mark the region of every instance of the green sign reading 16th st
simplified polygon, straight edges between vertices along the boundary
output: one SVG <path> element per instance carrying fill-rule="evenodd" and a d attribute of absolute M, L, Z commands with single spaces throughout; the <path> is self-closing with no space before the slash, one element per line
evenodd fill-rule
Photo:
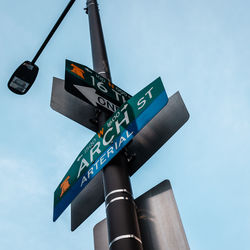
<path fill-rule="evenodd" d="M 127 93 L 111 82 L 96 72 L 92 70 L 86 66 L 80 64 L 66 59 L 65 80 L 65 90 L 78 97 L 84 101 L 102 109 L 114 112 L 124 103 L 132 97 Z"/>

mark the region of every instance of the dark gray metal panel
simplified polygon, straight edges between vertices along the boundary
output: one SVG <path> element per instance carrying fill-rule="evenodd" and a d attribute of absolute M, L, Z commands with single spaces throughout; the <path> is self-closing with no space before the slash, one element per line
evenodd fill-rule
<path fill-rule="evenodd" d="M 169 98 L 169 102 L 137 135 L 133 141 L 128 148 L 130 152 L 136 153 L 136 157 L 130 162 L 130 166 L 129 171 L 131 176 L 153 155 L 184 125 L 189 118 L 189 114 L 179 92 L 177 92 Z"/>
<path fill-rule="evenodd" d="M 94 236 L 94 244 L 95 250 L 109 250 L 108 235 L 107 224 L 107 220 L 105 219 L 103 220 L 97 224 L 95 226 L 93 230 Z"/>
<path fill-rule="evenodd" d="M 153 188 L 136 199 L 135 201 L 138 208 L 138 216 L 140 227 L 142 241 L 144 250 L 190 250 L 186 237 L 179 213 L 170 182 L 166 180 Z M 94 234 L 95 250 L 109 250 L 108 245 L 107 238 L 106 219 L 104 219 L 94 227 Z"/>
<path fill-rule="evenodd" d="M 90 122 L 90 119 L 95 119 L 95 108 L 91 105 L 85 102 L 65 91 L 64 86 L 64 80 L 54 77 L 53 80 L 51 102 L 50 104 L 51 108 L 65 116 L 90 129 L 95 132 L 99 130 L 98 129 L 97 124 Z"/>
<path fill-rule="evenodd" d="M 171 186 L 170 182 L 167 179 L 135 200 L 138 208 L 138 215 L 144 250 L 190 250 L 185 233 L 178 210 L 178 209 Z"/>
<path fill-rule="evenodd" d="M 71 230 L 73 231 L 86 219 L 104 202 L 104 194 L 102 176 L 102 172 L 99 172 L 84 189 L 84 193 L 83 190 L 74 200 L 71 204 Z"/>
<path fill-rule="evenodd" d="M 173 136 L 173 134 L 181 128 L 189 118 L 188 112 L 183 102 L 179 92 L 178 92 L 169 98 L 169 102 L 136 136 L 128 146 L 128 150 L 136 154 L 136 157 L 129 164 L 130 177 L 165 143 Z M 88 184 L 87 188 L 83 189 L 79 195 L 74 200 L 71 204 L 71 230 L 73 231 L 97 209 L 104 201 L 102 182 L 97 184 L 96 176 L 92 181 L 95 181 L 95 185 Z"/>

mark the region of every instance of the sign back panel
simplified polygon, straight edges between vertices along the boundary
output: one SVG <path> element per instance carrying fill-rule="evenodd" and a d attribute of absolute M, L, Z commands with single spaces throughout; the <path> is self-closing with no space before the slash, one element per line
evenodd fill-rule
<path fill-rule="evenodd" d="M 50 105 L 52 109 L 59 113 L 80 124 L 95 132 L 99 131 L 98 130 L 98 127 L 96 122 L 94 122 L 96 118 L 96 114 L 95 107 L 86 102 L 85 102 L 69 93 L 69 92 L 65 91 L 64 86 L 64 80 L 54 77 L 53 80 L 51 99 Z"/>
<path fill-rule="evenodd" d="M 170 182 L 171 181 L 165 180 L 136 199 L 135 200 L 138 216 L 140 231 L 144 250 L 164 250 L 168 249 L 175 250 L 190 250 L 178 209 Z M 108 240 L 107 223 L 105 218 L 94 227 L 94 236 L 95 250 L 109 250 Z"/>

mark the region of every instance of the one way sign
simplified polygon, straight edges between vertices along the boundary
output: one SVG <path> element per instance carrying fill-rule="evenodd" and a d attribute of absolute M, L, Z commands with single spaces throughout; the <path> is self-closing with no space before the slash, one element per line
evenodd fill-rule
<path fill-rule="evenodd" d="M 66 60 L 65 81 L 65 90 L 84 101 L 94 106 L 102 109 L 108 111 L 114 112 L 124 103 L 132 97 L 127 93 L 112 83 L 108 80 L 89 68 L 85 66 L 69 60 Z"/>
<path fill-rule="evenodd" d="M 119 107 L 96 93 L 96 89 L 94 88 L 82 86 L 76 85 L 74 85 L 80 92 L 81 93 L 89 100 L 92 105 L 96 107 L 99 106 L 103 107 L 113 112 L 115 112 Z"/>

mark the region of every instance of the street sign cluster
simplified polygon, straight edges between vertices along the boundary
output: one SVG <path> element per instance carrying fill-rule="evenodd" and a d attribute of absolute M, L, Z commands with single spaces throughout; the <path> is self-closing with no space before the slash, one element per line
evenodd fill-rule
<path fill-rule="evenodd" d="M 168 102 L 168 98 L 164 89 L 161 79 L 159 78 L 150 84 L 128 100 L 118 109 L 113 114 L 80 153 L 66 174 L 54 193 L 54 211 L 53 220 L 55 221 L 81 191 L 112 158 L 120 152 L 135 136 Z M 114 96 L 117 100 L 119 96 L 115 94 L 111 98 L 111 91 L 106 100 L 110 101 Z M 84 74 L 84 69 L 81 70 L 79 74 Z M 80 76 L 83 80 L 87 80 L 88 78 L 83 79 L 84 75 Z M 120 102 L 124 101 L 121 97 Z M 66 78 L 65 80 L 65 87 L 66 85 Z M 87 95 L 85 91 L 85 98 Z"/>
<path fill-rule="evenodd" d="M 51 100 L 51 107 L 56 111 L 90 129 L 96 133 L 94 136 L 79 154 L 66 174 L 54 192 L 54 200 L 53 221 L 55 221 L 71 203 L 71 228 L 73 232 L 89 215 L 104 202 L 102 179 L 100 173 L 101 169 L 107 165 L 126 145 L 127 154 L 135 155 L 134 159 L 130 161 L 128 156 L 128 171 L 130 176 L 134 174 L 165 142 L 169 140 L 177 130 L 182 127 L 189 118 L 189 114 L 179 93 L 175 93 L 169 100 L 159 77 L 132 97 L 127 93 L 97 73 L 85 66 L 66 59 L 65 81 L 57 78 L 53 78 L 53 84 Z M 110 117 L 100 129 L 95 122 L 92 122 L 100 110 L 110 115 Z"/>

